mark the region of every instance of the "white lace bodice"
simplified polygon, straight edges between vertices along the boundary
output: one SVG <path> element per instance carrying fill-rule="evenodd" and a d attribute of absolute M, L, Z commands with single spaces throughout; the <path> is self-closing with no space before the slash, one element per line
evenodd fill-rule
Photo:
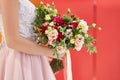
<path fill-rule="evenodd" d="M 33 40 L 34 36 L 33 38 L 34 35 L 33 32 L 33 26 L 30 24 L 34 21 L 35 17 L 35 6 L 28 0 L 19 0 L 19 32 L 21 36 L 31 40 Z M 6 45 L 4 33 L 3 27 L 1 24 L 0 27 L 3 37 L 3 39 L 2 46 L 3 44 Z"/>

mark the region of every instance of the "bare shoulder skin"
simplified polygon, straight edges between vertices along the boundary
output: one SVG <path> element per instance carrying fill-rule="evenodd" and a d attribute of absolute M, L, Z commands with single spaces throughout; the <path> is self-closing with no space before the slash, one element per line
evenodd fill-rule
<path fill-rule="evenodd" d="M 19 37 L 18 24 L 19 24 L 18 21 L 18 7 L 19 5 L 18 0 L 0 0 L 0 7 L 2 14 L 4 28 L 6 39 L 7 46 L 10 48 L 12 48 L 19 51 L 23 52 L 27 54 L 34 55 L 39 55 L 52 56 L 52 52 L 53 52 L 52 50 L 46 47 L 40 46 L 39 46 L 31 41 L 28 40 L 20 36 Z"/>

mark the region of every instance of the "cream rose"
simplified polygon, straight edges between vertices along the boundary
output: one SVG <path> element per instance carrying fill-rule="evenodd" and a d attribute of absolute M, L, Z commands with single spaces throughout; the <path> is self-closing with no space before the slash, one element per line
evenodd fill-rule
<path fill-rule="evenodd" d="M 83 27 L 83 32 L 86 33 L 87 33 L 88 30 L 88 26 L 86 21 L 82 20 L 81 19 L 78 25 L 81 27 Z"/>

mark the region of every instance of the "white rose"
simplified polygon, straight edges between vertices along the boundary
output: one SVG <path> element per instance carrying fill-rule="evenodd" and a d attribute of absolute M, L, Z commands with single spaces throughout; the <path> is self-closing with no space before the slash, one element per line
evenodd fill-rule
<path fill-rule="evenodd" d="M 67 29 L 65 34 L 69 36 L 69 37 L 73 36 L 72 29 Z"/>

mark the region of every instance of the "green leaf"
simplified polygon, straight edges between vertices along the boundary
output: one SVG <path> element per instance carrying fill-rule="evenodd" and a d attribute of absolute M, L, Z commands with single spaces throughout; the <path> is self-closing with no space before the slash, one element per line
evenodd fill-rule
<path fill-rule="evenodd" d="M 92 53 L 97 53 L 96 47 L 92 45 L 89 47 L 89 51 Z"/>
<path fill-rule="evenodd" d="M 63 18 L 64 21 L 70 23 L 74 20 L 70 17 L 66 15 L 64 15 Z"/>
<path fill-rule="evenodd" d="M 68 7 L 67 13 L 70 14 L 71 11 Z"/>
<path fill-rule="evenodd" d="M 95 43 L 96 41 L 92 36 L 88 35 L 87 36 L 86 38 L 84 33 L 85 40 L 84 38 L 84 40 L 85 44 L 93 42 L 91 43 Z"/>
<path fill-rule="evenodd" d="M 43 39 L 45 45 L 46 43 L 47 45 L 48 40 L 45 36 Z"/>
<path fill-rule="evenodd" d="M 59 29 L 61 33 L 62 31 L 62 34 L 64 34 L 66 30 L 66 27 L 60 27 Z"/>

